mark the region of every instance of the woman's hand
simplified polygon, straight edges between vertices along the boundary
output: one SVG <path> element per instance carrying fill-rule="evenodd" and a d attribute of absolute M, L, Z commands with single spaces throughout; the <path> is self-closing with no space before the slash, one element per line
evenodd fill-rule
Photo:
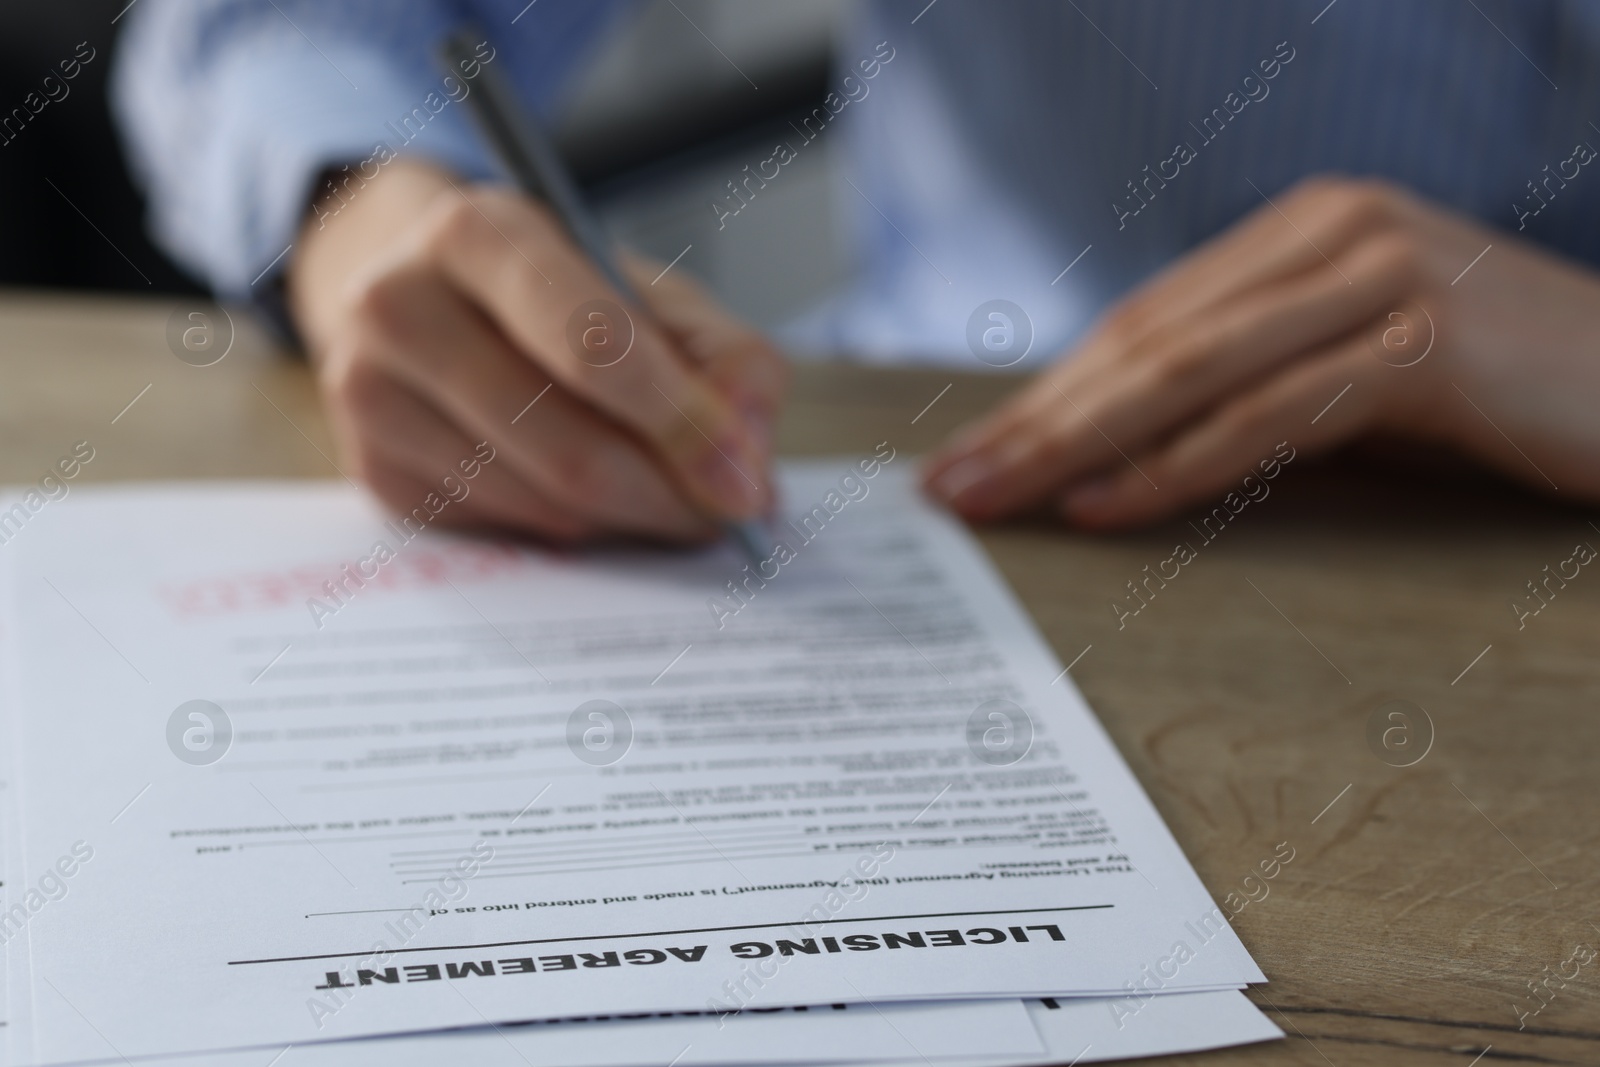
<path fill-rule="evenodd" d="M 1110 530 L 1147 523 L 1222 495 L 1285 441 L 1301 453 L 1317 453 L 1373 433 L 1443 442 L 1532 486 L 1595 500 L 1600 492 L 1600 275 L 1377 182 L 1322 178 L 1301 183 L 1165 270 L 1106 315 L 1080 347 L 1003 407 L 957 435 L 924 469 L 929 489 L 971 520 L 992 520 L 1047 505 L 1080 526 Z"/>
<path fill-rule="evenodd" d="M 658 278 L 659 266 L 626 264 L 649 306 L 622 316 L 581 310 L 599 300 L 625 305 L 542 206 L 504 187 L 462 185 L 428 164 L 400 160 L 344 200 L 324 200 L 303 230 L 289 274 L 290 305 L 310 348 L 344 463 L 391 507 L 403 513 L 415 508 L 485 440 L 495 453 L 449 520 L 510 529 L 565 541 L 619 534 L 685 542 L 713 535 L 717 518 L 746 518 L 763 512 L 769 501 L 770 426 L 781 401 L 787 371 L 778 353 L 761 336 L 725 314 L 679 271 Z"/>

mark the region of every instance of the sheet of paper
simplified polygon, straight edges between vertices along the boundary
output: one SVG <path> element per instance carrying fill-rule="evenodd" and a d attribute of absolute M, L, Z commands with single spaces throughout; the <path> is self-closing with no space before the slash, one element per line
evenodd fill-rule
<path fill-rule="evenodd" d="M 5 1019 L 0 1031 L 0 1067 L 29 1061 L 28 1049 L 18 1043 L 29 1039 L 31 1032 L 31 983 L 27 972 L 26 931 L 27 912 L 25 894 L 16 891 L 20 883 L 12 875 L 18 869 L 20 851 L 12 801 L 11 783 L 9 779 L 0 786 L 0 1018 Z M 0 727 L 0 745 L 5 743 L 3 727 Z"/>
<path fill-rule="evenodd" d="M 909 1055 L 920 1061 L 989 1055 L 996 1051 L 1035 1055 L 1045 1049 L 1020 1000 L 831 1005 L 753 1010 L 736 1014 L 615 1019 L 604 1016 L 380 1039 L 312 1044 L 277 1051 L 296 1052 L 293 1063 L 401 1065 L 447 1062 L 539 1063 L 542 1067 L 653 1067 L 793 1062 L 797 1048 L 810 1063 L 903 1061 Z M 26 924 L 36 903 L 42 907 L 50 898 L 23 902 L 23 911 L 11 912 L 5 873 L 19 836 L 11 821 L 9 717 L 0 706 L 0 1067 L 33 1060 L 27 1051 L 13 1060 L 9 1047 L 14 1033 L 6 1028 L 8 988 L 28 990 L 28 981 L 7 983 L 10 948 L 15 939 L 17 964 L 26 967 Z M 262 1049 L 249 1049 L 209 1054 L 213 1066 L 261 1067 Z M 10 669 L 6 628 L 0 621 L 0 678 Z M 194 1067 L 193 1055 L 165 1059 L 173 1067 Z M 9 582 L 10 569 L 0 568 L 0 603 Z M 18 1018 L 31 1019 L 31 1004 L 17 1005 Z M 23 1041 L 32 1031 L 26 1026 L 14 1032 Z"/>
<path fill-rule="evenodd" d="M 25 1030 L 13 1021 L 31 1021 L 31 982 L 13 976 L 12 968 L 26 965 L 26 952 L 13 950 L 25 942 L 28 913 L 25 899 L 15 896 L 14 890 L 18 883 L 14 876 L 21 868 L 20 836 L 15 820 L 14 787 L 12 771 L 15 749 L 11 732 L 12 723 L 8 687 L 3 680 L 8 679 L 13 650 L 8 619 L 0 614 L 0 1067 L 21 1061 L 11 1050 Z M 8 603 L 11 569 L 0 565 L 0 604 Z M 8 508 L 18 498 L 16 493 L 0 489 L 0 510 Z M 25 905 L 21 913 L 13 910 L 19 904 Z"/>
<path fill-rule="evenodd" d="M 441 1063 L 553 1067 L 712 1067 L 740 1064 L 794 1063 L 799 1049 L 807 1064 L 915 1064 L 959 1058 L 965 1061 L 1002 1053 L 1020 1059 L 1037 1059 L 1046 1049 L 1021 1001 L 992 999 L 978 1001 L 829 1005 L 755 1010 L 721 1016 L 708 1012 L 695 1015 L 621 1019 L 603 1016 L 381 1038 L 317 1043 L 274 1049 L 241 1049 L 206 1054 L 208 1067 L 258 1067 L 277 1054 L 274 1067 L 436 1067 Z M 142 1060 L 145 1067 L 195 1067 L 193 1054 Z M 0 1041 L 0 1067 L 28 1061 L 27 1054 L 11 1059 L 8 1041 Z M 0 828 L 6 828 L 7 800 L 4 780 L 0 780 Z M 5 1004 L 6 980 L 0 968 L 0 1004 Z M 99 1057 L 99 1063 L 121 1063 L 120 1056 Z M 5 907 L 5 887 L 0 883 L 0 907 Z"/>
<path fill-rule="evenodd" d="M 958 1048 L 963 1060 L 990 1055 L 986 1044 L 1008 1049 L 1010 1059 L 1040 1060 L 1044 1047 L 1021 1000 L 872 1006 L 863 1004 L 779 1009 L 773 1013 L 668 1018 L 575 1020 L 486 1026 L 465 1030 L 204 1053 L 205 1067 L 349 1067 L 432 1067 L 454 1063 L 524 1067 L 732 1067 L 739 1064 L 944 1064 Z M 198 1062 L 193 1054 L 137 1060 L 148 1067 L 193 1067 Z M 122 1063 L 114 1055 L 97 1062 Z M 1017 1049 L 1033 1049 L 1019 1058 Z"/>
<path fill-rule="evenodd" d="M 966 534 L 921 503 L 899 467 L 837 461 L 788 470 L 786 551 L 755 576 L 725 547 L 683 557 L 643 552 L 576 556 L 401 531 L 345 487 L 191 487 L 82 491 L 39 514 L 13 543 L 17 736 L 24 752 L 24 877 L 74 865 L 71 893 L 30 921 L 36 1047 L 42 1062 L 272 1044 L 588 1013 L 1118 991 L 1159 963 L 1169 991 L 1263 980 L 1060 667 Z"/>
<path fill-rule="evenodd" d="M 995 1054 L 941 1065 L 945 1067 L 1044 1067 L 1051 1064 L 1077 1064 L 1200 1051 L 1282 1038 L 1284 1034 L 1240 991 L 1229 990 L 1106 999 L 1027 1000 L 1028 1013 L 1046 1046 L 1045 1056 L 1011 1059 Z"/>
<path fill-rule="evenodd" d="M 1007 1054 L 1019 1025 L 985 1025 L 970 1012 L 971 1004 L 901 1007 L 882 1019 L 906 1030 L 900 1041 L 902 1051 L 919 1053 L 914 1058 L 869 1060 L 860 1056 L 880 1043 L 878 1032 L 855 1024 L 873 1009 L 861 1005 L 804 1015 L 788 1012 L 730 1017 L 721 1028 L 713 1017 L 604 1021 L 568 1021 L 305 1045 L 281 1049 L 273 1067 L 434 1067 L 442 1063 L 470 1063 L 480 1067 L 657 1067 L 668 1062 L 685 1065 L 756 1063 L 837 1062 L 840 1067 L 870 1063 L 880 1067 L 923 1067 L 930 1059 L 946 1067 L 1039 1067 L 1070 1062 L 1077 1064 L 1206 1050 L 1279 1038 L 1283 1034 L 1238 991 L 1163 994 L 1151 998 L 1136 1016 L 1123 1016 L 1121 1028 L 1110 1001 L 1099 999 L 1050 1001 L 1002 1002 L 1022 1013 L 1021 1028 L 1038 1029 L 1042 1050 L 1028 1055 Z M 208 1067 L 262 1067 L 264 1049 L 208 1054 Z M 976 1055 L 943 1059 L 939 1036 L 959 1032 L 959 1048 L 981 1040 L 990 1046 Z M 960 1024 L 931 1032 L 919 1027 L 949 1006 L 959 1008 Z M 147 1067 L 189 1067 L 195 1060 L 187 1056 L 143 1061 Z M 848 1058 L 853 1041 L 857 1058 Z"/>
<path fill-rule="evenodd" d="M 479 1028 L 475 1030 L 300 1046 L 290 1063 L 350 1066 L 359 1063 L 397 1067 L 448 1062 L 539 1064 L 543 1067 L 642 1067 L 787 1063 L 802 1049 L 807 1063 L 866 1063 L 976 1058 L 1001 1053 L 1035 1056 L 1046 1049 L 1020 1000 L 830 1005 L 744 1011 L 736 1014 L 619 1019 L 604 1017 Z M 4 875 L 4 845 L 11 836 L 8 778 L 0 777 L 0 1002 L 0 1067 L 13 1063 L 5 1017 L 7 983 L 5 968 L 13 936 L 24 934 L 25 917 L 6 915 L 10 908 Z M 260 1067 L 263 1049 L 247 1049 L 209 1055 L 211 1067 Z M 193 1067 L 192 1055 L 165 1059 L 173 1067 Z M 0 632 L 0 663 L 5 638 Z"/>
<path fill-rule="evenodd" d="M 13 1016 L 8 992 L 14 987 L 9 978 L 11 959 L 10 943 L 15 932 L 14 925 L 4 918 L 10 910 L 9 843 L 13 832 L 9 824 L 9 781 L 0 781 L 0 1067 L 8 1067 L 12 1060 L 11 1052 L 12 1030 L 8 1022 Z M 5 743 L 4 733 L 0 731 L 0 745 Z"/>
<path fill-rule="evenodd" d="M 944 1067 L 1037 1067 L 1064 1062 L 1083 1063 L 1190 1052 L 1275 1039 L 1283 1034 L 1243 996 L 1231 990 L 1126 998 L 831 1005 L 815 1009 L 761 1009 L 735 1015 L 632 1019 L 592 1018 L 300 1045 L 284 1050 L 280 1067 L 435 1067 L 438 1063 L 467 1062 L 484 1067 L 641 1067 L 789 1063 L 874 1064 L 878 1067 L 915 1067 L 934 1059 Z M 261 1048 L 209 1054 L 210 1067 L 261 1067 Z M 146 1067 L 190 1067 L 196 1060 L 189 1055 L 143 1061 Z M 0 779 L 0 834 L 10 830 L 7 783 Z M 0 1042 L 0 1067 L 10 1064 L 8 1042 Z M 6 972 L 0 966 L 0 1005 L 5 1004 Z M 0 880 L 0 908 L 7 908 L 4 882 Z M 1024 1002 L 1027 1018 L 1016 1018 Z"/>
<path fill-rule="evenodd" d="M 587 1067 L 660 1066 L 662 1051 L 683 1056 L 679 1063 L 782 1062 L 782 1056 L 811 1058 L 812 1045 L 789 1043 L 785 1034 L 754 1020 L 744 1034 L 717 1033 L 708 1020 L 684 1026 L 690 1020 L 652 1021 L 595 1027 L 586 1024 L 503 1028 L 499 1031 L 428 1035 L 413 1039 L 379 1039 L 295 1048 L 279 1062 L 282 1067 L 430 1067 L 447 1062 L 468 1062 L 485 1067 Z M 1239 991 L 1164 994 L 1127 1002 L 1093 998 L 1026 1002 L 1026 1014 L 1042 1040 L 1042 1052 L 1014 1057 L 1003 1052 L 1004 1034 L 990 1030 L 981 1038 L 990 1044 L 979 1056 L 937 1060 L 941 1067 L 1042 1067 L 1068 1063 L 1079 1064 L 1208 1050 L 1281 1038 L 1284 1034 Z M 897 1061 L 878 1061 L 875 1067 L 927 1067 L 921 1055 Z M 239 1054 L 215 1067 L 258 1067 L 259 1054 L 250 1062 Z M 750 1058 L 742 1061 L 734 1052 L 738 1038 L 748 1038 Z M 924 1050 L 935 1045 L 930 1035 L 916 1034 L 916 1041 Z M 907 1022 L 896 1014 L 896 1027 Z"/>

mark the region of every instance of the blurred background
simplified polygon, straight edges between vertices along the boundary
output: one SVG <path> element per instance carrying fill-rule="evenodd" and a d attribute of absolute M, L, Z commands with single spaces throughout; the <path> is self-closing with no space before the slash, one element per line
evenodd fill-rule
<path fill-rule="evenodd" d="M 564 101 L 557 128 L 563 151 L 619 239 L 665 262 L 673 260 L 705 280 L 729 307 L 761 327 L 772 328 L 834 289 L 850 268 L 839 219 L 836 139 L 821 138 L 784 170 L 785 179 L 763 191 L 764 207 L 719 232 L 711 204 L 744 166 L 768 157 L 777 136 L 824 97 L 845 0 L 644 0 L 635 16 L 619 22 Z M 161 293 L 202 292 L 202 287 L 154 246 L 145 233 L 143 200 L 128 176 L 105 96 L 110 62 L 128 0 L 78 0 L 50 5 L 4 0 L 0 4 L 0 121 L 83 41 L 96 50 L 63 97 L 0 136 L 0 285 Z"/>

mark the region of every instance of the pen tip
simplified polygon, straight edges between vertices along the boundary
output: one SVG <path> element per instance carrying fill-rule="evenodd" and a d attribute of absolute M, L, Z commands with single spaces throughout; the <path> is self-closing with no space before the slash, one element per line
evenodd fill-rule
<path fill-rule="evenodd" d="M 741 549 L 753 565 L 758 565 L 768 559 L 772 548 L 770 535 L 760 523 L 753 520 L 729 521 L 725 528 L 728 535 Z"/>

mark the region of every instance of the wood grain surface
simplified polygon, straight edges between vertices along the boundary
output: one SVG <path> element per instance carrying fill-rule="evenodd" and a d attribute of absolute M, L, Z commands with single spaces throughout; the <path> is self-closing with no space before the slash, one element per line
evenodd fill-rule
<path fill-rule="evenodd" d="M 1373 459 L 1320 461 L 1301 455 L 1209 542 L 1182 518 L 1134 535 L 1088 536 L 1040 520 L 980 531 L 981 539 L 1118 744 L 1186 852 L 1271 982 L 1249 994 L 1290 1036 L 1283 1042 L 1162 1061 L 1189 1064 L 1460 1064 L 1509 1062 L 1600 1065 L 1600 957 L 1572 972 L 1575 948 L 1600 949 L 1600 568 L 1585 567 L 1520 626 L 1512 601 L 1534 605 L 1525 583 L 1544 580 L 1585 541 L 1600 547 L 1600 522 L 1588 511 L 1485 479 Z M 338 478 L 332 446 L 304 365 L 276 347 L 238 310 L 233 349 L 213 367 L 188 366 L 169 349 L 166 324 L 180 302 L 0 293 L 0 480 L 33 482 L 82 439 L 96 448 L 83 481 L 241 477 Z M 904 453 L 919 453 L 1021 383 L 1010 377 L 836 366 L 800 367 L 779 445 L 786 454 L 852 453 L 886 439 Z M 1112 607 L 1185 541 L 1196 556 L 1121 625 Z M 1422 708 L 1383 744 L 1392 700 Z M 1295 857 L 1267 881 L 1257 867 L 1285 842 Z"/>

